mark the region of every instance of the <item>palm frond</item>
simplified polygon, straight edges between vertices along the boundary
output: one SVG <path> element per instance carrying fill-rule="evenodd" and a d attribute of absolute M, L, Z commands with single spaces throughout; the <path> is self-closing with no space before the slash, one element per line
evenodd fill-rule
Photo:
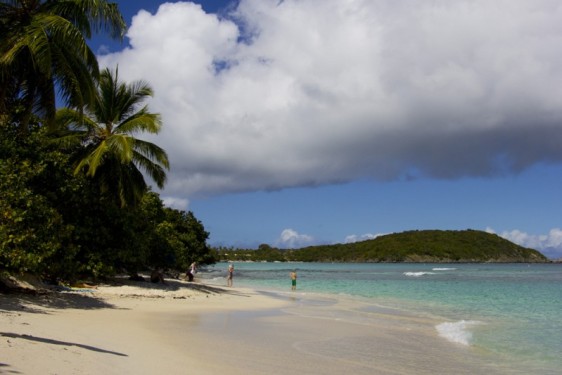
<path fill-rule="evenodd" d="M 109 148 L 106 141 L 102 140 L 99 144 L 94 147 L 91 152 L 78 163 L 75 169 L 74 173 L 77 174 L 85 170 L 87 175 L 91 177 L 95 176 L 97 170 L 103 163 L 104 158 L 108 152 Z"/>
<path fill-rule="evenodd" d="M 156 162 L 160 164 L 168 170 L 170 166 L 169 161 L 166 151 L 153 143 L 138 139 L 135 139 L 135 151 L 152 160 L 156 160 Z"/>
<path fill-rule="evenodd" d="M 102 30 L 109 31 L 113 37 L 122 38 L 126 29 L 126 24 L 116 4 L 103 0 L 2 0 L 0 4 L 0 107 L 5 109 L 7 102 L 25 97 L 25 107 L 27 112 L 18 117 L 22 127 L 26 127 L 32 111 L 40 115 L 45 115 L 48 124 L 54 118 L 55 108 L 55 84 L 59 89 L 60 95 L 68 105 L 82 108 L 94 98 L 95 88 L 93 80 L 98 78 L 99 72 L 96 56 L 88 46 L 85 39 L 92 37 L 92 31 L 97 32 Z"/>
<path fill-rule="evenodd" d="M 113 134 L 105 141 L 108 147 L 108 151 L 113 155 L 117 157 L 121 163 L 126 164 L 131 163 L 133 159 L 133 149 L 134 139 L 127 135 L 117 134 Z"/>
<path fill-rule="evenodd" d="M 134 134 L 138 132 L 146 132 L 152 134 L 158 134 L 162 127 L 161 116 L 158 114 L 148 113 L 145 106 L 142 111 L 136 113 L 128 118 L 117 126 L 115 130 L 117 132 L 127 134 Z"/>
<path fill-rule="evenodd" d="M 57 117 L 59 127 L 75 133 L 77 137 L 82 136 L 83 153 L 75 166 L 74 174 L 83 173 L 90 177 L 97 179 L 105 194 L 113 195 L 122 205 L 137 204 L 147 188 L 142 171 L 162 189 L 166 180 L 166 171 L 169 167 L 168 157 L 165 151 L 153 143 L 135 138 L 136 133 L 158 134 L 162 126 L 160 114 L 150 113 L 147 106 L 139 107 L 143 99 L 152 94 L 152 89 L 144 82 L 136 82 L 128 86 L 118 80 L 118 70 L 112 71 L 106 69 L 101 72 L 94 101 L 86 109 L 83 114 L 75 110 L 59 110 Z M 61 134 L 61 142 L 71 141 L 71 134 Z"/>
<path fill-rule="evenodd" d="M 136 152 L 134 157 L 135 163 L 142 170 L 156 183 L 159 188 L 163 188 L 167 178 L 166 173 L 163 167 L 140 153 Z"/>

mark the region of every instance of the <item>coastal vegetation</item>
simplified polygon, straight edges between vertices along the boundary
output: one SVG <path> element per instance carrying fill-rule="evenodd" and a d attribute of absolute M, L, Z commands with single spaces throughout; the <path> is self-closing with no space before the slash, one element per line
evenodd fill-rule
<path fill-rule="evenodd" d="M 152 88 L 144 81 L 128 83 L 119 80 L 118 70 L 100 70 L 95 56 L 85 41 L 94 33 L 104 31 L 119 40 L 124 35 L 126 26 L 116 4 L 101 0 L 46 0 L 0 1 L 0 275 L 34 274 L 53 281 L 102 278 L 123 271 L 135 277 L 139 271 L 159 268 L 184 272 L 191 262 L 212 263 L 216 260 L 206 242 L 209 234 L 193 213 L 165 207 L 159 195 L 151 190 L 144 176 L 149 178 L 161 189 L 164 185 L 169 162 L 166 152 L 155 144 L 135 137 L 142 133 L 157 134 L 163 126 L 159 114 L 151 113 L 144 101 L 152 96 Z"/>
<path fill-rule="evenodd" d="M 113 72 L 106 68 L 101 73 L 93 103 L 85 105 L 85 113 L 80 109 L 62 108 L 57 111 L 55 121 L 59 144 L 68 146 L 77 150 L 74 174 L 84 173 L 88 176 L 97 179 L 105 192 L 111 192 L 122 207 L 129 205 L 136 205 L 141 199 L 148 186 L 145 181 L 142 172 L 151 177 L 159 188 L 163 188 L 166 178 L 165 169 L 170 168 L 166 152 L 155 144 L 133 137 L 139 133 L 146 132 L 157 135 L 162 126 L 160 116 L 149 111 L 147 106 L 141 106 L 144 100 L 152 95 L 152 88 L 145 82 L 140 81 L 127 84 L 118 81 L 118 71 Z"/>
<path fill-rule="evenodd" d="M 548 262 L 547 258 L 538 251 L 522 247 L 496 235 L 481 231 L 472 230 L 454 231 L 432 230 L 420 230 L 384 235 L 371 240 L 352 243 L 313 246 L 297 249 L 279 249 L 263 244 L 256 250 L 246 249 L 217 249 L 219 259 L 225 261 L 231 260 L 244 261 L 288 261 L 311 262 L 434 262 L 438 263 L 461 262 Z"/>

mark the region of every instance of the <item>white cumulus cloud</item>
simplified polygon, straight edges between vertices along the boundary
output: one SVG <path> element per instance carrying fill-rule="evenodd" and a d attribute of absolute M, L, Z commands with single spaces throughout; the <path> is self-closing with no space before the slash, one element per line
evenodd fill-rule
<path fill-rule="evenodd" d="M 559 0 L 442 0 L 409 2 L 382 0 L 241 0 L 236 8 L 222 17 L 204 12 L 201 7 L 190 2 L 162 3 L 155 15 L 141 10 L 133 19 L 128 34 L 130 48 L 100 57 L 101 66 L 119 66 L 120 77 L 130 81 L 140 79 L 148 80 L 156 94 L 149 107 L 163 116 L 164 129 L 154 141 L 168 151 L 172 163 L 165 195 L 183 197 L 345 182 L 364 177 L 382 180 L 421 176 L 444 179 L 518 172 L 538 162 L 562 162 L 562 48 L 562 9 Z"/>
<path fill-rule="evenodd" d="M 374 239 L 384 234 L 377 234 L 365 233 L 367 234 L 358 235 L 354 234 L 346 236 L 344 242 L 347 243 L 352 243 Z"/>
<path fill-rule="evenodd" d="M 279 238 L 276 242 L 276 246 L 283 248 L 299 248 L 311 245 L 313 243 L 314 239 L 311 235 L 301 234 L 296 231 L 292 229 L 286 229 L 282 231 L 282 232 Z"/>
<path fill-rule="evenodd" d="M 162 198 L 161 196 L 164 205 L 168 207 L 180 210 L 187 210 L 189 205 L 189 201 L 188 199 L 173 197 L 169 197 L 163 196 Z"/>
<path fill-rule="evenodd" d="M 552 259 L 557 259 L 562 258 L 562 229 L 558 228 L 552 228 L 548 234 L 541 234 L 537 235 L 531 234 L 518 230 L 505 231 L 497 234 L 502 237 L 512 242 L 522 246 L 538 250 L 546 256 Z M 487 228 L 486 231 L 492 233 L 497 233 L 491 228 Z"/>

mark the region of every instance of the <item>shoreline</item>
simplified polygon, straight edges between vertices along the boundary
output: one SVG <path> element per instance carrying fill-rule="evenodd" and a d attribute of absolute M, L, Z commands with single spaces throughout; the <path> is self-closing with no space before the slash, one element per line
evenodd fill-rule
<path fill-rule="evenodd" d="M 95 374 L 149 373 L 153 372 L 211 374 L 226 372 L 233 374 L 255 374 L 297 372 L 301 374 L 339 374 L 343 372 L 358 374 L 382 374 L 481 373 L 496 374 L 507 373 L 494 368 L 493 359 L 480 356 L 477 349 L 453 344 L 439 337 L 434 328 L 435 321 L 389 311 L 373 311 L 345 298 L 311 296 L 304 293 L 272 293 L 243 288 L 229 288 L 166 279 L 168 285 L 146 283 L 124 282 L 120 285 L 100 285 L 95 289 L 53 293 L 40 296 L 0 295 L 0 373 Z"/>

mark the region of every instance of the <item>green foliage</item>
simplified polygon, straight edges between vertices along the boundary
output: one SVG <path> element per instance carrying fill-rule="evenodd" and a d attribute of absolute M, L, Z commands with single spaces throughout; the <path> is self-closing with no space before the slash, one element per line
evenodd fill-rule
<path fill-rule="evenodd" d="M 142 270 L 160 267 L 184 271 L 190 262 L 213 263 L 215 259 L 206 244 L 208 233 L 192 213 L 165 208 L 158 194 L 149 191 L 143 196 L 139 205 L 133 208 L 122 209 L 118 203 L 102 194 L 102 187 L 93 180 L 81 175 L 74 176 L 70 154 L 61 152 L 50 143 L 44 129 L 34 128 L 27 137 L 20 138 L 15 127 L 5 125 L 0 128 L 0 268 L 16 273 L 36 273 L 53 280 L 73 280 L 79 278 L 99 278 L 123 271 L 133 274 Z"/>
<path fill-rule="evenodd" d="M 56 251 L 59 246 L 55 233 L 60 232 L 61 220 L 60 215 L 50 206 L 44 197 L 34 195 L 32 191 L 26 186 L 28 181 L 33 178 L 38 169 L 25 162 L 18 163 L 12 160 L 1 160 L 0 165 L 0 194 L 3 198 L 0 202 L 0 265 L 14 269 L 20 272 L 30 271 L 35 272 L 41 270 L 44 260 Z"/>
<path fill-rule="evenodd" d="M 262 244 L 256 249 L 242 249 L 230 247 L 230 248 L 221 247 L 213 249 L 217 254 L 219 261 L 249 261 L 264 262 L 269 261 L 284 262 L 292 259 L 288 256 L 289 252 L 287 251 L 272 247 L 267 244 Z"/>
<path fill-rule="evenodd" d="M 209 233 L 205 231 L 203 224 L 195 218 L 192 212 L 186 212 L 165 208 L 166 218 L 157 229 L 161 239 L 164 242 L 169 246 L 168 263 L 171 259 L 181 269 L 186 270 L 193 261 L 203 264 L 214 263 L 215 259 L 211 256 L 206 241 L 209 237 Z"/>
<path fill-rule="evenodd" d="M 547 262 L 546 257 L 537 251 L 519 246 L 494 234 L 474 230 L 454 231 L 428 230 L 424 231 L 412 231 L 382 236 L 375 239 L 356 243 L 314 246 L 293 250 L 284 250 L 274 249 L 262 244 L 258 250 L 230 249 L 218 249 L 220 260 L 261 261 L 290 261 L 313 262 Z"/>
<path fill-rule="evenodd" d="M 103 0 L 45 1 L 13 0 L 15 1 L 3 1 L 0 7 L 0 115 L 12 111 L 15 97 L 22 105 L 17 122 L 25 133 L 33 114 L 40 115 L 46 124 L 52 125 L 55 112 L 55 88 L 64 100 L 70 105 L 81 107 L 93 100 L 94 83 L 98 76 L 98 65 L 95 54 L 91 51 L 86 42 L 86 38 L 90 38 L 93 32 L 108 31 L 112 37 L 121 39 L 126 29 L 125 22 L 116 5 Z"/>
<path fill-rule="evenodd" d="M 208 233 L 192 213 L 165 208 L 158 195 L 149 191 L 143 173 L 150 177 L 158 187 L 163 187 L 169 162 L 165 151 L 152 143 L 134 137 L 143 131 L 156 135 L 162 126 L 159 114 L 152 114 L 141 102 L 153 93 L 148 85 L 141 81 L 128 85 L 118 81 L 117 74 L 105 69 L 100 75 L 96 58 L 85 42 L 94 32 L 107 31 L 113 37 L 122 38 L 126 26 L 116 4 L 100 0 L 41 1 L 14 0 L 0 2 L 0 270 L 12 273 L 35 273 L 53 280 L 71 280 L 84 277 L 103 277 L 122 271 L 134 274 L 140 270 L 161 266 L 184 271 L 190 262 L 211 263 L 216 258 L 206 244 Z M 55 87 L 67 105 L 73 108 L 58 110 L 58 124 L 65 133 L 54 141 Z"/>
<path fill-rule="evenodd" d="M 149 192 L 144 196 L 140 205 L 132 210 L 128 210 L 130 214 L 129 222 L 131 226 L 130 234 L 136 244 L 127 255 L 122 258 L 126 260 L 124 265 L 128 270 L 135 271 L 145 268 L 148 264 L 155 268 L 173 269 L 178 271 L 187 270 L 190 264 L 195 261 L 201 264 L 207 264 L 214 263 L 215 259 L 211 255 L 206 242 L 210 234 L 205 231 L 203 224 L 197 220 L 192 212 L 187 212 L 165 207 L 157 193 Z"/>
<path fill-rule="evenodd" d="M 142 106 L 142 102 L 152 94 L 152 90 L 148 84 L 142 81 L 126 84 L 119 81 L 117 69 L 114 73 L 106 68 L 101 74 L 96 93 L 96 100 L 91 104 L 86 106 L 83 114 L 82 108 L 76 109 L 64 108 L 57 110 L 56 121 L 59 131 L 58 144 L 64 146 L 79 146 L 74 174 L 83 173 L 97 181 L 103 189 L 104 194 L 120 202 L 121 206 L 133 206 L 139 203 L 148 188 L 142 172 L 151 177 L 158 187 L 162 188 L 166 179 L 165 169 L 170 168 L 166 152 L 155 144 L 136 138 L 135 135 L 145 132 L 156 135 L 162 126 L 159 114 L 149 113 L 147 106 Z"/>
<path fill-rule="evenodd" d="M 58 153 L 42 153 L 40 145 L 40 134 L 22 140 L 17 137 L 13 129 L 1 126 L 0 157 L 0 268 L 10 269 L 18 273 L 29 272 L 44 272 L 48 267 L 47 260 L 59 251 L 63 242 L 69 237 L 72 227 L 64 223 L 60 214 L 45 195 L 37 194 L 37 188 L 41 179 L 49 173 L 49 167 L 51 163 L 60 161 L 61 157 Z"/>

